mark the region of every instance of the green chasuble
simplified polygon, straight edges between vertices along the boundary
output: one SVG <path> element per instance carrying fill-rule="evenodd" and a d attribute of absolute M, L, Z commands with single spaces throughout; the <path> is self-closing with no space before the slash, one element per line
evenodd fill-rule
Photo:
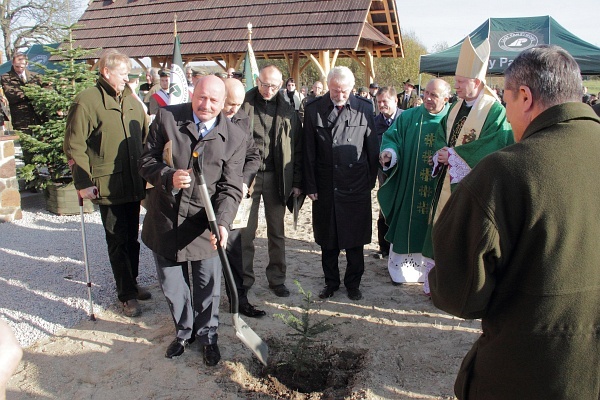
<path fill-rule="evenodd" d="M 496 99 L 484 92 L 485 100 L 491 103 L 484 121 L 479 132 L 474 129 L 464 129 L 463 125 L 468 123 L 467 117 L 472 113 L 463 100 L 456 101 L 450 109 L 447 117 L 443 119 L 436 134 L 435 151 L 447 146 L 452 147 L 461 160 L 472 170 L 483 157 L 493 152 L 514 143 L 514 136 L 510 125 L 506 119 L 506 110 Z M 433 250 L 431 238 L 431 231 L 437 216 L 442 211 L 445 201 L 440 201 L 440 197 L 444 191 L 444 185 L 450 185 L 450 193 L 459 182 L 449 184 L 448 167 L 444 167 L 435 179 L 435 192 L 432 204 L 428 229 L 422 251 L 423 255 L 433 259 Z M 447 127 L 448 119 L 455 107 L 462 107 L 456 114 L 456 118 L 452 127 Z"/>
<path fill-rule="evenodd" d="M 435 135 L 441 121 L 448 111 L 448 104 L 439 114 L 430 114 L 424 106 L 408 109 L 401 114 L 384 134 L 382 140 L 381 150 L 388 149 L 394 150 L 397 156 L 397 163 L 391 168 L 384 172 L 389 176 L 379 190 L 377 195 L 381 210 L 389 227 L 385 239 L 393 244 L 393 251 L 399 254 L 420 253 L 427 228 L 429 210 L 434 190 L 434 180 L 431 175 L 431 167 L 428 161 L 435 151 Z"/>

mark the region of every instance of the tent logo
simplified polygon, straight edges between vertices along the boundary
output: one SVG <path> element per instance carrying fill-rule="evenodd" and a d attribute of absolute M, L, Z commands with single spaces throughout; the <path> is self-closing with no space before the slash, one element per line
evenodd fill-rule
<path fill-rule="evenodd" d="M 527 32 L 514 32 L 505 35 L 501 37 L 498 43 L 499 47 L 506 51 L 510 51 L 519 52 L 528 49 L 537 45 L 538 43 L 538 38 L 534 34 Z"/>
<path fill-rule="evenodd" d="M 30 59 L 28 60 L 32 63 L 38 63 L 45 64 L 48 62 L 49 56 L 44 54 L 39 54 Z"/>

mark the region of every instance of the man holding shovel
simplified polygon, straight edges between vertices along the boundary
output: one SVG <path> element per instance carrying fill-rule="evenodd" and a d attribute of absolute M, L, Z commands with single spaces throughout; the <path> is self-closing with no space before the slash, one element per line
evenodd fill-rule
<path fill-rule="evenodd" d="M 154 186 L 147 193 L 147 212 L 142 231 L 142 240 L 154 253 L 159 281 L 170 308 L 176 329 L 176 337 L 168 347 L 165 356 L 171 358 L 182 354 L 186 346 L 198 338 L 202 346 L 204 362 L 209 366 L 215 366 L 220 359 L 220 353 L 217 345 L 221 272 L 221 266 L 216 249 L 214 236 L 209 232 L 209 222 L 198 184 L 192 171 L 192 152 L 200 153 L 202 161 L 202 170 L 214 208 L 222 247 L 227 243 L 228 229 L 234 219 L 242 194 L 242 169 L 246 152 L 246 133 L 232 122 L 220 111 L 224 108 L 225 84 L 218 77 L 210 75 L 200 79 L 195 87 L 192 102 L 160 108 L 151 127 L 146 146 L 138 165 L 141 176 Z M 191 291 L 187 266 L 192 268 L 193 287 Z"/>

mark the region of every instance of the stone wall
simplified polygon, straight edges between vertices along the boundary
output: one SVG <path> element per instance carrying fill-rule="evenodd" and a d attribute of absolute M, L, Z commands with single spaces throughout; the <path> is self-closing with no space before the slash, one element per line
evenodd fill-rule
<path fill-rule="evenodd" d="M 21 205 L 21 200 L 18 182 L 16 176 L 16 164 L 14 140 L 18 140 L 18 136 L 0 136 L 0 222 L 7 222 L 22 218 Z"/>

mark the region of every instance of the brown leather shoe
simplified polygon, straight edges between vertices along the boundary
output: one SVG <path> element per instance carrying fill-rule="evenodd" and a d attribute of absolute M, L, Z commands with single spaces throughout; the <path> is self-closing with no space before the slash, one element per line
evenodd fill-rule
<path fill-rule="evenodd" d="M 140 286 L 136 286 L 138 292 L 137 293 L 137 300 L 148 300 L 152 298 L 151 294 L 147 288 Z"/>
<path fill-rule="evenodd" d="M 141 307 L 138 302 L 137 299 L 132 299 L 122 303 L 123 310 L 123 314 L 126 316 L 131 317 L 135 317 L 140 316 L 142 312 Z"/>

